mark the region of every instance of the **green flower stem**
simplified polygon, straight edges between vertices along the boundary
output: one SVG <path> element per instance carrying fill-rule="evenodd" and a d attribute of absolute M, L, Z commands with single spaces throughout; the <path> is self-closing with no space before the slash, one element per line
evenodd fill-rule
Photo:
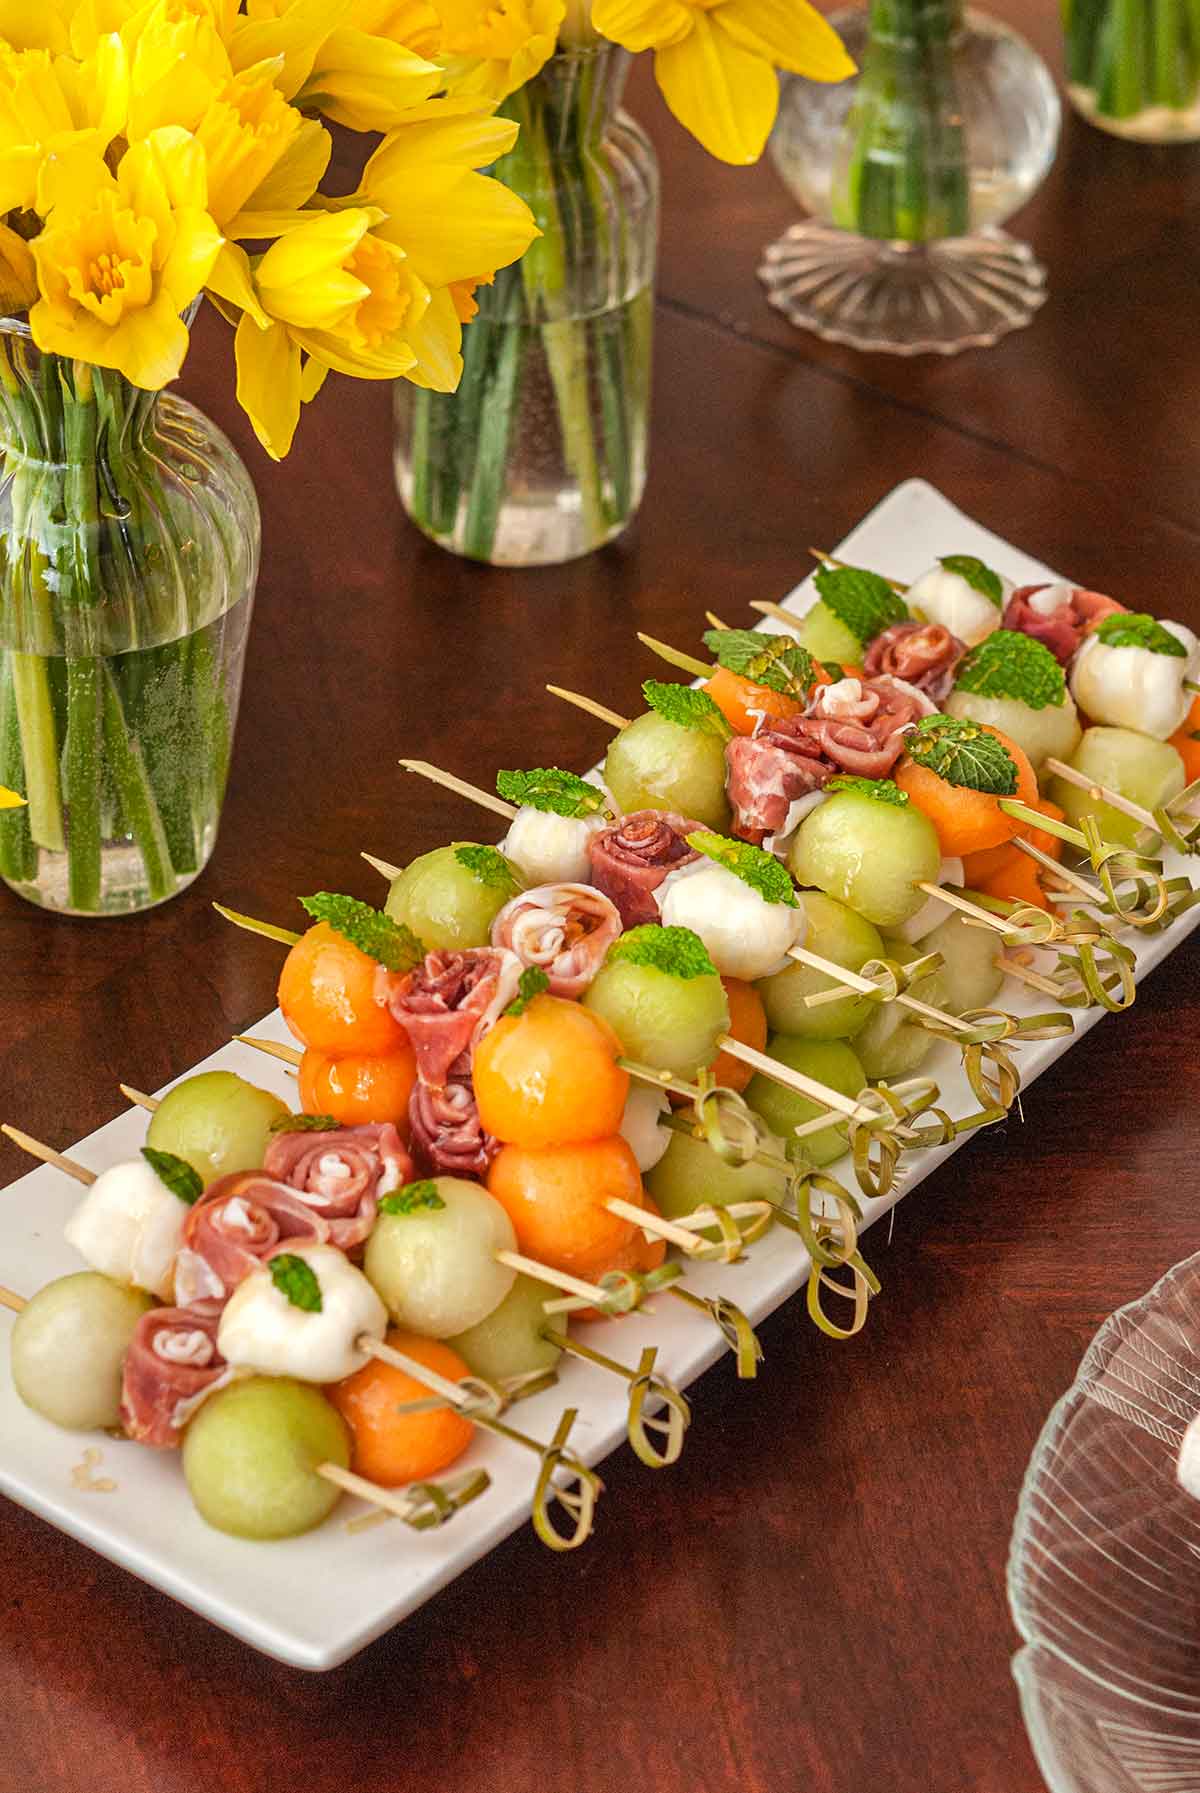
<path fill-rule="evenodd" d="M 67 846 L 70 907 L 86 911 L 99 907 L 101 888 L 101 724 L 98 658 L 94 651 L 94 608 L 98 587 L 95 556 L 99 518 L 96 485 L 96 411 L 89 366 L 76 362 L 73 392 L 63 376 L 63 412 L 65 453 L 64 510 L 73 532 L 70 551 L 71 607 L 68 618 L 67 723 L 62 775 L 68 822 Z"/>
<path fill-rule="evenodd" d="M 517 324 L 499 328 L 498 356 L 490 379 L 486 384 L 486 407 L 480 418 L 474 467 L 469 490 L 463 541 L 465 554 L 484 561 L 491 557 L 501 504 L 506 487 L 508 448 L 512 416 L 517 394 L 522 354 L 521 330 Z M 468 394 L 468 404 L 474 409 L 475 395 L 485 392 L 484 380 L 479 377 Z M 463 432 L 459 442 L 468 440 Z"/>
<path fill-rule="evenodd" d="M 1128 119 L 1154 105 L 1181 112 L 1195 104 L 1200 88 L 1200 0 L 1064 0 L 1063 10 L 1068 80 L 1092 93 L 1098 114 L 1113 119 Z"/>
<path fill-rule="evenodd" d="M 175 881 L 163 825 L 141 752 L 130 732 L 111 664 L 105 661 L 100 672 L 103 694 L 103 731 L 105 744 L 125 819 L 142 855 L 148 891 L 152 900 L 159 900 L 171 894 Z"/>
<path fill-rule="evenodd" d="M 20 730 L 13 685 L 11 657 L 0 655 L 0 785 L 23 791 L 25 776 Z M 27 807 L 0 812 L 0 874 L 16 882 L 31 880 L 36 875 L 37 853 L 30 828 L 29 811 Z"/>
<path fill-rule="evenodd" d="M 832 201 L 833 219 L 840 227 L 876 239 L 917 243 L 964 235 L 969 229 L 969 184 L 964 133 L 953 68 L 952 43 L 962 10 L 953 0 L 871 0 L 869 38 L 859 85 L 846 126 L 851 146 L 847 172 L 835 186 Z"/>
<path fill-rule="evenodd" d="M 65 833 L 59 781 L 59 753 L 47 662 L 38 655 L 13 652 L 10 657 L 12 682 L 25 776 L 16 785 L 27 798 L 30 833 L 37 846 L 49 852 L 65 851 Z"/>

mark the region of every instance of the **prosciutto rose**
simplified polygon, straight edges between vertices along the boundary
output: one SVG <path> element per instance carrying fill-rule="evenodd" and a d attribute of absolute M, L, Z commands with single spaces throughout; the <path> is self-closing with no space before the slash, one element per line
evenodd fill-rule
<path fill-rule="evenodd" d="M 966 651 L 966 645 L 942 625 L 903 620 L 886 628 L 871 642 L 864 657 L 863 668 L 870 685 L 882 674 L 899 680 L 925 693 L 935 707 L 943 701 L 953 686 L 956 668 Z"/>
<path fill-rule="evenodd" d="M 418 1081 L 410 1097 L 409 1114 L 413 1152 L 424 1171 L 430 1175 L 445 1174 L 483 1177 L 500 1148 L 500 1142 L 482 1129 L 466 1061 L 453 1068 L 446 1083 L 436 1090 Z"/>
<path fill-rule="evenodd" d="M 1021 586 L 1013 594 L 1004 611 L 1001 627 L 1027 634 L 1043 643 L 1064 668 L 1070 663 L 1083 638 L 1104 616 L 1126 610 L 1125 606 L 1105 595 L 1065 585 L 1042 585 Z"/>
<path fill-rule="evenodd" d="M 125 1356 L 120 1411 L 125 1432 L 136 1441 L 157 1448 L 171 1448 L 179 1445 L 183 1428 L 203 1399 L 232 1378 L 233 1372 L 217 1350 L 217 1332 L 222 1302 L 206 1301 L 183 1307 L 161 1307 L 150 1310 L 139 1322 Z"/>
<path fill-rule="evenodd" d="M 501 909 L 492 925 L 492 944 L 515 952 L 524 966 L 542 968 L 548 977 L 550 994 L 576 999 L 584 993 L 602 963 L 610 945 L 622 931 L 621 917 L 613 900 L 591 885 L 568 882 L 541 885 L 518 896 Z"/>
<path fill-rule="evenodd" d="M 615 906 L 625 929 L 657 922 L 659 917 L 653 894 L 670 871 L 699 857 L 686 841 L 686 835 L 700 828 L 700 824 L 673 813 L 645 810 L 632 813 L 594 838 L 590 845 L 591 881 Z"/>
<path fill-rule="evenodd" d="M 180 1306 L 190 1308 L 207 1299 L 223 1303 L 237 1286 L 259 1264 L 285 1246 L 330 1240 L 330 1226 L 298 1192 L 258 1171 L 233 1173 L 217 1180 L 188 1213 L 175 1268 L 175 1297 Z"/>
<path fill-rule="evenodd" d="M 417 970 L 389 980 L 388 1007 L 404 1029 L 413 1048 L 420 1081 L 434 1089 L 444 1087 L 452 1067 L 491 1026 L 516 995 L 523 964 L 515 954 L 502 948 L 481 948 L 455 952 L 430 952 Z"/>
<path fill-rule="evenodd" d="M 264 1174 L 295 1191 L 307 1207 L 315 1211 L 328 1225 L 328 1242 L 346 1251 L 364 1243 L 374 1223 L 380 1198 L 412 1180 L 412 1161 L 394 1124 L 375 1123 L 322 1132 L 294 1131 L 277 1134 L 269 1143 L 264 1162 Z"/>

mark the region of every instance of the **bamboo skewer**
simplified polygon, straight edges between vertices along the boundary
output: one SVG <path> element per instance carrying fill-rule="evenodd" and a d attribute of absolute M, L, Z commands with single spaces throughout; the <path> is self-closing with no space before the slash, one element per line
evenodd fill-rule
<path fill-rule="evenodd" d="M 360 856 L 390 883 L 401 874 L 403 868 L 363 851 Z"/>
<path fill-rule="evenodd" d="M 118 1086 L 121 1092 L 131 1104 L 151 1113 L 155 1112 L 160 1105 L 160 1101 L 146 1093 L 121 1082 Z"/>
<path fill-rule="evenodd" d="M 545 688 L 548 692 L 619 729 L 629 726 L 629 720 L 594 700 L 564 688 L 548 683 Z"/>
<path fill-rule="evenodd" d="M 806 1006 L 818 1006 L 825 1001 L 855 991 L 864 994 L 877 994 L 879 987 L 869 979 L 803 948 L 791 947 L 788 956 L 839 981 L 841 987 L 806 998 Z M 892 1000 L 914 1012 L 931 1019 L 955 1031 L 970 1031 L 968 1023 L 901 990 Z"/>
<path fill-rule="evenodd" d="M 243 1044 L 267 1054 L 292 1067 L 299 1067 L 302 1062 L 303 1055 L 293 1047 L 258 1037 L 235 1034 L 233 1038 L 235 1042 Z"/>
<path fill-rule="evenodd" d="M 21 1313 L 27 1304 L 25 1299 L 6 1287 L 0 1285 L 0 1306 L 5 1308 L 15 1313 Z"/>
<path fill-rule="evenodd" d="M 399 763 L 404 769 L 452 791 L 509 820 L 514 819 L 518 813 L 517 808 L 504 800 L 423 760 L 402 758 Z"/>
<path fill-rule="evenodd" d="M 55 1167 L 84 1186 L 90 1187 L 97 1179 L 98 1174 L 7 1123 L 2 1123 L 0 1131 L 27 1154 Z"/>

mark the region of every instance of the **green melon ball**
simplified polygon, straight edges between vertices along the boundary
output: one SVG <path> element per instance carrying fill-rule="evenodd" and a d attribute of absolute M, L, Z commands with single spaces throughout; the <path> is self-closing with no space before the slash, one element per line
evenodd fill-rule
<path fill-rule="evenodd" d="M 790 849 L 789 866 L 799 884 L 814 886 L 843 903 L 880 929 L 897 926 L 917 913 L 927 899 L 916 886 L 922 881 L 935 882 L 942 863 L 937 833 L 929 819 L 911 802 L 886 801 L 858 789 L 837 789 L 803 820 Z"/>
<path fill-rule="evenodd" d="M 801 643 L 816 660 L 837 662 L 841 666 L 861 664 L 864 650 L 863 643 L 834 613 L 823 600 L 818 600 L 800 619 L 797 634 Z"/>
<path fill-rule="evenodd" d="M 626 1057 L 687 1080 L 715 1061 L 719 1051 L 718 1041 L 730 1028 L 730 1014 L 724 987 L 715 972 L 686 978 L 624 958 L 609 959 L 601 968 L 584 995 L 583 1002 L 612 1026 Z"/>
<path fill-rule="evenodd" d="M 1183 760 L 1173 746 L 1131 730 L 1103 726 L 1089 727 L 1068 763 L 1089 778 L 1150 811 L 1167 803 L 1182 791 L 1187 781 Z M 1056 776 L 1049 787 L 1050 798 L 1064 810 L 1067 822 L 1078 827 L 1084 815 L 1094 814 L 1104 838 L 1115 845 L 1134 847 L 1142 831 L 1141 824 L 1104 802 L 1095 802 L 1085 790 Z"/>
<path fill-rule="evenodd" d="M 285 1101 L 228 1071 L 210 1071 L 191 1076 L 167 1092 L 151 1119 L 147 1134 L 147 1145 L 182 1158 L 197 1171 L 205 1185 L 231 1172 L 261 1168 L 271 1137 L 271 1123 L 290 1112 Z"/>
<path fill-rule="evenodd" d="M 767 1053 L 779 1062 L 825 1084 L 845 1096 L 857 1098 L 868 1080 L 856 1051 L 840 1040 L 824 1042 L 777 1034 L 768 1041 Z M 746 1089 L 745 1100 L 759 1115 L 772 1133 L 782 1140 L 790 1140 L 795 1128 L 827 1112 L 821 1105 L 761 1073 L 756 1073 Z M 819 1167 L 831 1163 L 847 1150 L 847 1123 L 838 1120 L 801 1141 L 808 1158 Z"/>
<path fill-rule="evenodd" d="M 675 812 L 724 834 L 729 832 L 731 815 L 725 793 L 726 769 L 724 742 L 721 737 L 682 727 L 651 711 L 631 721 L 612 741 L 604 765 L 604 779 L 618 805 L 627 813 L 649 808 Z"/>
<path fill-rule="evenodd" d="M 646 1188 L 659 1209 L 667 1218 L 679 1218 L 706 1204 L 720 1208 L 737 1202 L 766 1199 L 780 1205 L 785 1199 L 789 1172 L 754 1162 L 738 1167 L 724 1161 L 704 1139 L 673 1131 L 666 1154 L 645 1178 Z M 784 1147 L 760 1121 L 758 1128 L 761 1149 L 783 1159 Z"/>
<path fill-rule="evenodd" d="M 1081 731 L 1076 707 L 1069 691 L 1065 693 L 1063 703 L 1035 709 L 1018 699 L 992 697 L 956 690 L 951 693 L 944 706 L 944 713 L 996 728 L 1013 740 L 1026 754 L 1035 770 L 1039 772 L 1048 756 L 1068 760 L 1079 743 Z"/>
<path fill-rule="evenodd" d="M 349 1430 L 333 1406 L 315 1387 L 282 1378 L 256 1377 L 233 1383 L 206 1399 L 187 1427 L 182 1446 L 183 1469 L 191 1497 L 202 1517 L 216 1529 L 248 1540 L 291 1538 L 322 1523 L 340 1497 L 340 1488 L 315 1473 L 321 1463 L 348 1469 L 351 1453 Z"/>
<path fill-rule="evenodd" d="M 905 1076 L 919 1067 L 937 1042 L 937 1037 L 920 1024 L 915 1014 L 897 1002 L 878 1002 L 866 1025 L 856 1037 L 855 1048 L 868 1078 L 873 1081 Z M 946 1010 L 950 982 L 939 967 L 912 984 L 908 993 L 931 1006 Z M 885 956 L 906 965 L 934 950 L 923 943 L 912 946 L 900 940 L 885 938 Z"/>
<path fill-rule="evenodd" d="M 14 1386 L 23 1403 L 59 1426 L 75 1431 L 118 1427 L 123 1361 L 139 1321 L 154 1305 L 151 1295 L 123 1286 L 96 1272 L 69 1274 L 50 1283 L 32 1297 L 15 1321 L 10 1340 L 10 1360 Z"/>
<path fill-rule="evenodd" d="M 757 984 L 771 1030 L 797 1037 L 820 1040 L 852 1038 L 865 1023 L 871 1011 L 871 998 L 860 994 L 848 994 L 832 1002 L 809 1008 L 804 998 L 832 988 L 836 981 L 826 974 L 797 962 Z M 876 927 L 842 903 L 818 890 L 807 890 L 800 893 L 807 920 L 807 930 L 801 945 L 814 953 L 856 972 L 869 960 L 883 956 L 882 938 Z"/>
<path fill-rule="evenodd" d="M 431 1203 L 418 1202 L 406 1211 L 388 1212 L 385 1201 L 368 1241 L 362 1267 L 396 1324 L 404 1329 L 438 1339 L 460 1335 L 492 1312 L 512 1290 L 515 1272 L 497 1259 L 497 1252 L 514 1252 L 518 1241 L 506 1209 L 480 1184 L 450 1175 L 431 1179 L 434 1195 Z"/>
<path fill-rule="evenodd" d="M 944 960 L 942 975 L 946 992 L 945 1008 L 954 1015 L 990 1006 L 1003 985 L 1005 975 L 996 962 L 1001 950 L 991 928 L 971 926 L 963 915 L 952 912 L 918 943 L 917 950 L 922 954 L 939 952 Z"/>
<path fill-rule="evenodd" d="M 523 1274 L 518 1274 L 507 1297 L 488 1315 L 472 1327 L 447 1341 L 462 1357 L 473 1373 L 495 1384 L 529 1373 L 555 1370 L 562 1350 L 541 1336 L 546 1325 L 565 1333 L 567 1315 L 546 1316 L 544 1303 L 557 1297 L 555 1290 Z"/>
<path fill-rule="evenodd" d="M 486 946 L 490 943 L 492 923 L 500 909 L 527 885 L 517 867 L 497 853 L 494 877 L 482 876 L 455 856 L 461 848 L 480 850 L 475 842 L 455 842 L 419 856 L 410 863 L 391 884 L 385 911 L 394 920 L 409 927 L 429 950 L 455 951 Z"/>

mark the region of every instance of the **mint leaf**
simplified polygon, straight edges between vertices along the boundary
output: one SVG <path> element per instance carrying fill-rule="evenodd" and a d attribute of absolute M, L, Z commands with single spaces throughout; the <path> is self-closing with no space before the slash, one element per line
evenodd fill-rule
<path fill-rule="evenodd" d="M 999 796 L 1016 794 L 1018 786 L 1017 769 L 1012 757 L 1002 742 L 977 723 L 939 715 L 923 717 L 906 739 L 905 746 L 909 760 L 929 769 L 951 785 Z"/>
<path fill-rule="evenodd" d="M 455 861 L 466 869 L 483 885 L 515 895 L 522 887 L 511 864 L 496 847 L 467 844 L 454 848 Z"/>
<path fill-rule="evenodd" d="M 815 585 L 822 600 L 827 607 L 864 646 L 890 625 L 908 619 L 907 606 L 883 577 L 863 569 L 844 567 L 822 567 L 815 576 Z"/>
<path fill-rule="evenodd" d="M 958 665 L 955 689 L 987 697 L 1016 699 L 1033 709 L 1063 705 L 1066 689 L 1063 671 L 1055 657 L 1043 643 L 1019 631 L 998 629 L 969 651 Z"/>
<path fill-rule="evenodd" d="M 314 920 L 323 921 L 361 951 L 393 972 L 408 972 L 424 961 L 426 949 L 407 926 L 395 922 L 383 912 L 357 899 L 337 893 L 320 892 L 300 900 L 301 905 Z"/>
<path fill-rule="evenodd" d="M 268 1131 L 273 1134 L 296 1132 L 319 1132 L 334 1131 L 341 1128 L 342 1123 L 332 1116 L 302 1113 L 287 1113 L 279 1116 L 269 1123 Z"/>
<path fill-rule="evenodd" d="M 874 801 L 901 808 L 909 802 L 908 794 L 900 790 L 893 781 L 886 779 L 874 780 L 863 777 L 842 774 L 831 777 L 823 788 L 828 792 L 843 791 L 864 796 Z"/>
<path fill-rule="evenodd" d="M 549 988 L 550 979 L 543 968 L 531 965 L 523 970 L 518 981 L 517 995 L 507 1006 L 503 1013 L 514 1017 L 523 1014 L 531 1001 Z"/>
<path fill-rule="evenodd" d="M 621 961 L 652 968 L 685 980 L 700 976 L 717 975 L 716 968 L 699 936 L 687 927 L 649 924 L 633 928 L 622 935 L 609 950 L 606 962 Z"/>
<path fill-rule="evenodd" d="M 319 1282 L 315 1272 L 305 1259 L 295 1254 L 283 1252 L 268 1259 L 266 1265 L 275 1286 L 292 1305 L 304 1311 L 318 1313 L 323 1311 L 323 1298 Z"/>
<path fill-rule="evenodd" d="M 805 701 L 816 676 L 812 658 L 806 649 L 785 635 L 754 630 L 714 629 L 703 634 L 703 642 L 720 666 L 779 693 Z"/>
<path fill-rule="evenodd" d="M 700 689 L 664 681 L 646 680 L 642 688 L 647 705 L 665 719 L 679 726 L 716 736 L 723 740 L 731 739 L 733 732 L 720 709 L 706 692 Z"/>
<path fill-rule="evenodd" d="M 571 772 L 552 767 L 527 770 L 500 770 L 495 778 L 498 795 L 513 803 L 570 818 L 586 817 L 604 811 L 606 801 L 603 791 Z"/>
<path fill-rule="evenodd" d="M 176 1197 L 189 1206 L 193 1205 L 203 1193 L 204 1185 L 202 1178 L 191 1164 L 177 1155 L 144 1145 L 141 1149 L 142 1155 L 164 1184 Z"/>
<path fill-rule="evenodd" d="M 977 557 L 969 555 L 951 555 L 940 557 L 939 564 L 947 571 L 962 577 L 971 588 L 985 596 L 998 608 L 1002 607 L 1004 592 L 1002 579 Z"/>
<path fill-rule="evenodd" d="M 689 846 L 724 867 L 756 891 L 767 901 L 793 907 L 799 907 L 790 875 L 782 864 L 770 854 L 750 844 L 709 832 L 696 832 L 686 837 Z"/>
<path fill-rule="evenodd" d="M 422 1179 L 408 1184 L 383 1198 L 379 1205 L 379 1211 L 389 1215 L 408 1216 L 424 1211 L 434 1211 L 444 1209 L 447 1205 L 438 1192 L 435 1182 L 431 1179 Z"/>
<path fill-rule="evenodd" d="M 1093 632 L 1107 647 L 1138 646 L 1163 655 L 1186 658 L 1187 650 L 1183 643 L 1151 615 L 1144 613 L 1111 613 L 1103 618 Z"/>

